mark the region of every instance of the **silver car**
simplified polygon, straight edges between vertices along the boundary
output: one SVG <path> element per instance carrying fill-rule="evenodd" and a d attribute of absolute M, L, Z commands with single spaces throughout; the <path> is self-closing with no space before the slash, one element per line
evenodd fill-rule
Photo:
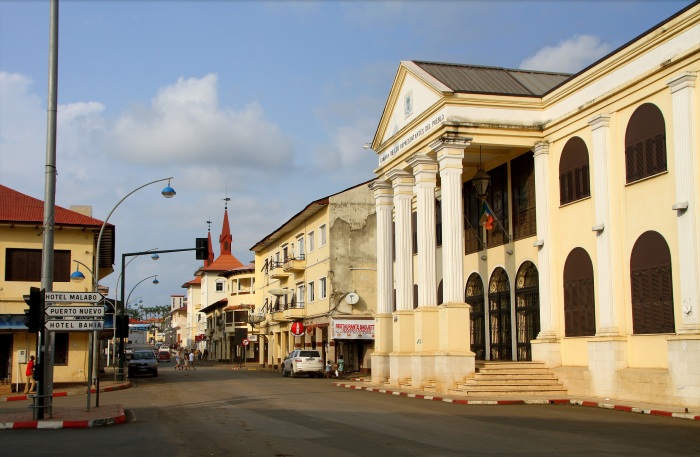
<path fill-rule="evenodd" d="M 295 376 L 299 374 L 307 374 L 311 377 L 315 376 L 322 377 L 324 372 L 324 363 L 319 351 L 313 350 L 295 350 L 288 355 L 283 362 L 282 367 L 282 375 L 286 377 L 290 375 Z"/>
<path fill-rule="evenodd" d="M 128 366 L 128 377 L 131 378 L 137 374 L 151 374 L 155 377 L 158 376 L 158 362 L 156 356 L 152 350 L 135 350 L 132 355 L 132 357 L 129 361 Z"/>

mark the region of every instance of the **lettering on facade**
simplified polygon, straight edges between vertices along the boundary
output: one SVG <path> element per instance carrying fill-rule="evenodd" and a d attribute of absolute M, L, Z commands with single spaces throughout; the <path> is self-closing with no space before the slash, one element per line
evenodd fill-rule
<path fill-rule="evenodd" d="M 374 331 L 375 325 L 373 322 L 369 323 L 365 321 L 334 321 L 333 326 L 333 338 L 340 339 L 374 339 Z"/>
<path fill-rule="evenodd" d="M 395 144 L 390 150 L 382 154 L 379 158 L 379 165 L 381 166 L 385 162 L 393 157 L 416 140 L 429 132 L 434 127 L 445 121 L 445 114 L 440 114 L 422 126 L 418 128 Z"/>

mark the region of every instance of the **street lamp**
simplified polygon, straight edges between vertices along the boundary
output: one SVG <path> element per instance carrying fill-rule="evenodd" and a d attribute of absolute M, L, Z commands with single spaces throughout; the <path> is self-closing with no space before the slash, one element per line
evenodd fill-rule
<path fill-rule="evenodd" d="M 124 200 L 137 191 L 145 187 L 159 182 L 168 181 L 168 185 L 160 192 L 164 197 L 169 199 L 176 195 L 175 191 L 170 185 L 171 177 L 166 178 L 155 180 L 142 185 L 134 189 L 122 198 L 112 209 L 104 220 L 99 232 L 94 254 L 93 281 L 93 292 L 98 292 L 99 262 L 101 241 L 106 226 L 111 216 L 116 209 Z M 92 357 L 96 359 L 97 332 L 93 332 L 93 341 L 91 347 Z M 96 373 L 91 373 L 94 379 L 96 377 Z M 118 304 L 115 300 L 115 307 Z M 94 366 L 93 370 L 98 370 Z"/>
<path fill-rule="evenodd" d="M 70 281 L 74 283 L 80 283 L 85 279 L 85 275 L 79 270 L 79 265 L 83 265 L 90 273 L 90 274 L 94 275 L 92 270 L 86 265 L 83 263 L 79 261 L 74 259 L 73 261 L 78 264 L 76 267 L 76 271 L 72 272 L 70 276 Z"/>

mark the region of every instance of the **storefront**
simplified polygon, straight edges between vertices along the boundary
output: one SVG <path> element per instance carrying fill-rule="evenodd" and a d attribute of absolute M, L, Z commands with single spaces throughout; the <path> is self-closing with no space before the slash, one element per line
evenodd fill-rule
<path fill-rule="evenodd" d="M 331 319 L 331 338 L 335 345 L 336 361 L 341 354 L 345 361 L 345 372 L 348 373 L 354 372 L 371 373 L 371 355 L 373 351 L 374 343 L 375 324 L 373 317 L 359 318 L 356 315 L 348 318 L 335 318 Z"/>

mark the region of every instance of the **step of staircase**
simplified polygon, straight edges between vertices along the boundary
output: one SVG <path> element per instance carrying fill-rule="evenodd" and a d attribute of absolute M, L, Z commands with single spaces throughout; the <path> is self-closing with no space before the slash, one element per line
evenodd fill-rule
<path fill-rule="evenodd" d="M 475 375 L 458 383 L 455 388 L 450 389 L 450 393 L 469 396 L 511 396 L 516 395 L 520 396 L 531 395 L 566 395 L 566 389 L 542 362 L 477 362 Z"/>

